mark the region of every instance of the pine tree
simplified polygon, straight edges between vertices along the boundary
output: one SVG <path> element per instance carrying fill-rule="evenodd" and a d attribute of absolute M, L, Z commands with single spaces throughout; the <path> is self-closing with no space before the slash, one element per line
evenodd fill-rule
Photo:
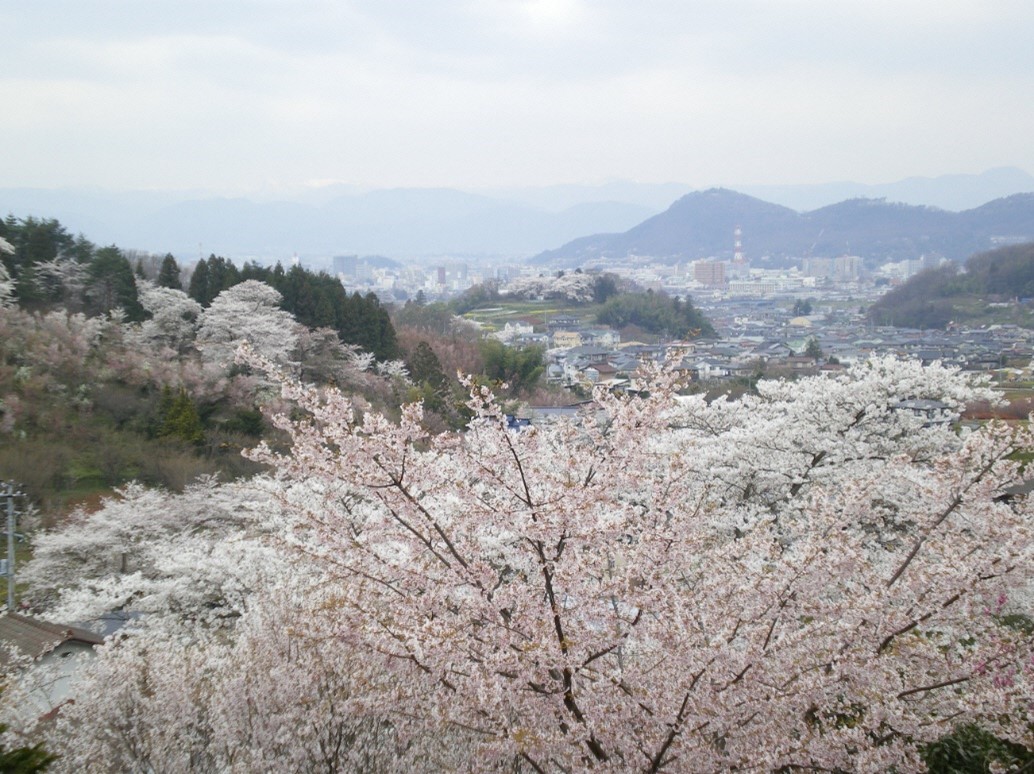
<path fill-rule="evenodd" d="M 157 435 L 161 437 L 170 437 L 179 439 L 192 444 L 201 444 L 204 440 L 204 432 L 200 417 L 196 407 L 185 390 L 181 389 L 174 395 L 169 387 L 165 386 L 159 408 L 161 422 Z"/>
<path fill-rule="evenodd" d="M 121 251 L 116 246 L 112 245 L 96 251 L 94 258 L 87 268 L 88 283 L 86 293 L 89 311 L 93 314 L 103 314 L 120 307 L 130 321 L 139 321 L 145 318 L 145 313 L 139 301 L 132 267 Z"/>
<path fill-rule="evenodd" d="M 157 282 L 158 286 L 172 289 L 181 290 L 182 286 L 180 273 L 180 269 L 173 255 L 170 253 L 165 255 L 160 266 Z"/>
<path fill-rule="evenodd" d="M 195 267 L 190 280 L 188 291 L 188 295 L 203 306 L 208 306 L 214 296 L 210 291 L 210 277 L 207 263 L 202 260 Z"/>
<path fill-rule="evenodd" d="M 412 379 L 417 384 L 426 383 L 436 390 L 444 386 L 447 380 L 439 359 L 426 340 L 420 340 L 406 364 Z"/>

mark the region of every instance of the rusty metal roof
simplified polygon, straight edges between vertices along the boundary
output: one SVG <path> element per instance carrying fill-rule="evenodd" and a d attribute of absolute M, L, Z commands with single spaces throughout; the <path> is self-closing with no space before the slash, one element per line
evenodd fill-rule
<path fill-rule="evenodd" d="M 0 617 L 0 664 L 5 664 L 9 659 L 8 648 L 12 648 L 23 655 L 35 659 L 49 652 L 65 642 L 74 641 L 96 646 L 104 642 L 102 637 L 88 630 L 77 627 L 52 623 L 15 613 L 8 613 Z"/>

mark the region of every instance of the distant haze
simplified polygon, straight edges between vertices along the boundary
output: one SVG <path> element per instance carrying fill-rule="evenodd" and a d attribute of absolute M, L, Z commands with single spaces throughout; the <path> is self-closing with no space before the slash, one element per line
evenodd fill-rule
<path fill-rule="evenodd" d="M 1027 0 L 731 0 L 725 2 L 585 0 L 263 0 L 256 2 L 38 0 L 4 3 L 0 14 L 0 188 L 94 187 L 103 191 L 191 191 L 228 196 L 291 198 L 341 183 L 354 192 L 388 188 L 514 189 L 623 180 L 701 188 L 722 185 L 765 196 L 756 186 L 853 181 L 862 187 L 902 179 L 1012 167 L 1034 171 L 1034 54 L 1034 5 Z M 556 208 L 578 204 L 555 190 Z"/>
<path fill-rule="evenodd" d="M 161 253 L 169 251 L 186 260 L 213 253 L 237 259 L 325 258 L 336 254 L 381 254 L 406 259 L 447 256 L 527 257 L 591 235 L 627 232 L 695 189 L 685 184 L 650 184 L 615 181 L 601 185 L 492 188 L 471 192 L 445 188 L 360 190 L 340 184 L 289 196 L 217 197 L 171 191 L 106 192 L 88 189 L 0 189 L 0 214 L 57 218 L 73 233 L 82 233 L 95 242 Z M 738 190 L 799 211 L 808 211 L 848 199 L 863 197 L 959 211 L 967 210 L 1011 194 L 1034 191 L 1034 178 L 1017 168 L 1001 168 L 978 174 L 909 179 L 878 185 L 845 182 L 816 185 L 744 186 Z M 697 245 L 706 251 L 728 243 L 731 224 L 713 245 Z"/>

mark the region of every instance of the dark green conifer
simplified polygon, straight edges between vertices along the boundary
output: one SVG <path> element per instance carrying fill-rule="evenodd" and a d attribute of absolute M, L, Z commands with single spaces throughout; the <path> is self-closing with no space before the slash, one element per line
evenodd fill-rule
<path fill-rule="evenodd" d="M 165 255 L 161 263 L 157 279 L 158 286 L 173 289 L 182 290 L 182 286 L 180 273 L 180 269 L 173 255 L 170 253 Z"/>

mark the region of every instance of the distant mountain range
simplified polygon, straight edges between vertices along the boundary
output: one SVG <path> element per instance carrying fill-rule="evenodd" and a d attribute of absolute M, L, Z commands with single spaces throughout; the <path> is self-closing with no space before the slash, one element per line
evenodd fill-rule
<path fill-rule="evenodd" d="M 745 253 L 753 262 L 766 257 L 777 264 L 790 257 L 854 254 L 873 261 L 894 261 L 934 253 L 958 260 L 1002 241 L 1034 241 L 1034 193 L 1016 194 L 961 212 L 868 199 L 852 199 L 804 213 L 724 188 L 686 194 L 663 212 L 622 233 L 600 234 L 580 238 L 534 257 L 533 262 L 575 266 L 584 263 L 637 255 L 673 262 L 707 257 L 730 258 L 733 252 L 734 228 L 740 226 Z"/>
<path fill-rule="evenodd" d="M 853 198 L 884 198 L 889 201 L 959 211 L 974 208 L 992 200 L 1017 193 L 1034 191 L 1034 177 L 1022 170 L 1011 167 L 991 169 L 978 174 L 954 174 L 935 177 L 912 177 L 890 183 L 868 184 L 849 182 L 785 185 L 765 185 L 730 183 L 720 186 L 803 212 L 812 210 Z M 555 211 L 584 201 L 608 201 L 634 203 L 661 212 L 677 199 L 698 189 L 679 183 L 650 184 L 625 181 L 612 181 L 598 185 L 557 185 L 544 187 L 496 189 L 482 193 Z"/>
<path fill-rule="evenodd" d="M 744 193 L 804 212 L 813 210 L 835 203 L 854 198 L 883 198 L 892 202 L 935 207 L 952 211 L 961 211 L 975 208 L 987 202 L 1021 192 L 1034 192 L 1034 177 L 1022 170 L 1010 167 L 991 169 L 979 174 L 956 174 L 933 177 L 912 177 L 891 183 L 870 185 L 847 182 L 789 186 L 759 185 L 727 186 Z"/>
<path fill-rule="evenodd" d="M 528 255 L 589 232 L 629 228 L 660 209 L 627 202 L 594 201 L 575 204 L 560 211 L 449 189 L 397 189 L 343 194 L 324 201 L 257 201 L 241 198 L 205 198 L 161 192 L 116 193 L 28 189 L 0 189 L 0 214 L 58 219 L 72 233 L 83 233 L 93 242 L 160 253 L 170 252 L 185 261 L 212 253 L 232 258 L 286 258 L 296 254 L 303 257 L 374 253 L 400 258 L 442 255 Z"/>
<path fill-rule="evenodd" d="M 212 253 L 234 258 L 328 257 L 332 255 L 376 253 L 404 259 L 438 256 L 528 256 L 585 235 L 654 229 L 649 217 L 693 208 L 686 194 L 705 195 L 684 184 L 613 181 L 598 185 L 566 185 L 462 191 L 451 189 L 393 189 L 364 191 L 351 186 L 330 186 L 263 198 L 220 198 L 196 191 L 148 191 L 108 192 L 92 189 L 0 189 L 0 215 L 58 218 L 72 233 L 83 233 L 93 242 L 160 253 L 171 252 L 184 261 Z M 1034 178 L 1019 169 L 1003 168 L 978 174 L 909 179 L 883 185 L 848 183 L 784 186 L 734 186 L 738 191 L 770 202 L 759 223 L 743 222 L 745 245 L 752 254 L 816 243 L 816 250 L 859 250 L 853 232 L 834 229 L 818 237 L 827 206 L 854 197 L 885 197 L 888 201 L 941 207 L 946 210 L 969 210 L 993 199 L 1034 190 Z M 731 250 L 730 220 L 718 218 L 713 227 L 713 236 L 684 246 L 707 253 Z M 779 223 L 790 224 L 803 209 L 804 239 L 767 243 L 760 239 Z M 854 204 L 863 219 L 876 217 L 868 205 Z M 755 211 L 746 203 L 730 204 L 747 215 Z M 710 212 L 718 217 L 722 208 L 715 205 Z"/>

